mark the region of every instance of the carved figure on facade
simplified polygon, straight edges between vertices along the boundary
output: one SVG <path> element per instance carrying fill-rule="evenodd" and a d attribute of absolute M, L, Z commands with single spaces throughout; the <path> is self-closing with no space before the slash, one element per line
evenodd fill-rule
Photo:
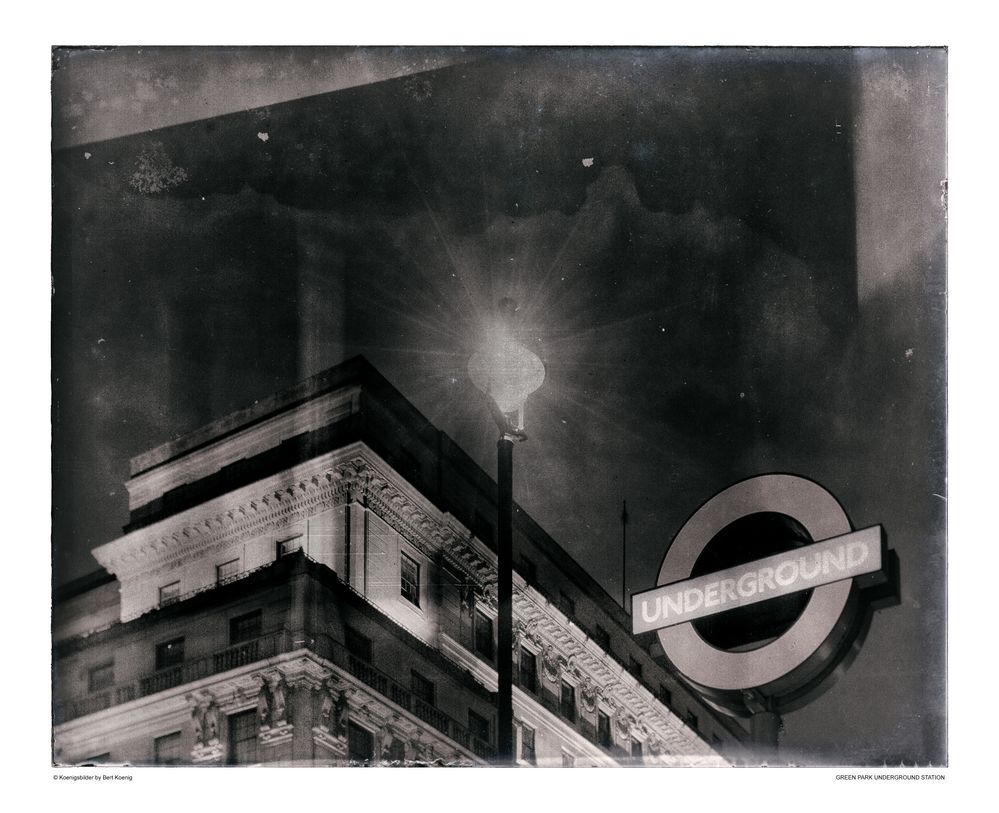
<path fill-rule="evenodd" d="M 347 733 L 348 717 L 348 704 L 346 695 L 344 691 L 340 690 L 336 695 L 333 708 L 333 720 L 330 729 L 330 733 L 337 737 L 346 737 Z"/>
<path fill-rule="evenodd" d="M 629 737 L 632 725 L 634 723 L 634 719 L 621 708 L 616 717 L 616 721 L 619 733 L 622 738 L 626 738 Z"/>
<path fill-rule="evenodd" d="M 207 746 L 217 744 L 219 739 L 219 710 L 212 695 L 202 695 L 193 694 L 185 696 L 191 707 L 191 716 L 195 742 L 196 746 Z"/>
<path fill-rule="evenodd" d="M 646 739 L 646 748 L 651 755 L 657 756 L 663 752 L 663 744 L 661 739 L 657 735 L 653 733 Z"/>
<path fill-rule="evenodd" d="M 271 686 L 272 706 L 270 718 L 272 726 L 283 726 L 289 722 L 288 718 L 286 701 L 287 685 L 283 676 L 279 676 Z"/>
<path fill-rule="evenodd" d="M 194 736 L 196 746 L 204 744 L 204 710 L 190 694 L 187 697 L 188 702 L 192 704 L 191 713 L 192 725 Z"/>
<path fill-rule="evenodd" d="M 484 583 L 480 588 L 476 590 L 476 596 L 477 600 L 485 605 L 492 611 L 496 611 L 498 606 L 496 588 L 496 580 L 493 578 Z"/>
<path fill-rule="evenodd" d="M 474 592 L 472 584 L 464 583 L 459 586 L 459 592 L 461 608 L 462 612 L 471 615 L 474 608 Z"/>
<path fill-rule="evenodd" d="M 334 691 L 329 680 L 325 680 L 320 688 L 320 726 L 327 732 L 332 733 L 331 726 L 334 722 L 333 715 L 333 711 L 335 704 Z"/>
<path fill-rule="evenodd" d="M 544 646 L 542 657 L 542 666 L 545 677 L 553 683 L 559 680 L 565 661 L 559 654 L 551 644 Z"/>
<path fill-rule="evenodd" d="M 333 752 L 336 756 L 342 756 L 346 754 L 347 745 L 346 714 L 346 696 L 343 690 L 339 688 L 339 682 L 334 678 L 330 677 L 325 680 L 317 687 L 320 694 L 320 701 L 319 724 L 312 729 L 315 740 Z"/>
<path fill-rule="evenodd" d="M 270 727 L 272 701 L 271 703 L 271 691 L 267 681 L 263 676 L 259 676 L 258 679 L 260 684 L 257 699 L 257 712 L 259 727 L 263 729 Z"/>
<path fill-rule="evenodd" d="M 219 743 L 220 715 L 220 711 L 214 700 L 211 700 L 205 710 L 205 717 L 204 732 L 206 744 L 210 745 Z"/>
<path fill-rule="evenodd" d="M 216 762 L 221 759 L 223 750 L 219 737 L 221 713 L 214 697 L 205 692 L 186 695 L 186 699 L 191 707 L 191 718 L 194 737 L 194 746 L 192 750 L 192 761 L 196 763 Z"/>
<path fill-rule="evenodd" d="M 600 689 L 592 680 L 589 676 L 584 675 L 579 683 L 580 693 L 580 699 L 584 709 L 591 714 L 595 712 L 600 695 Z"/>

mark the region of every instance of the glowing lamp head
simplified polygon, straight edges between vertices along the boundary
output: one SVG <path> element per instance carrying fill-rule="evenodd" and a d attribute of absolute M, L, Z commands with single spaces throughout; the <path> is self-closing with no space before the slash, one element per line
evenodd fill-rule
<path fill-rule="evenodd" d="M 498 321 L 487 329 L 484 342 L 469 360 L 468 371 L 473 384 L 493 401 L 500 412 L 510 420 L 516 412 L 516 430 L 524 430 L 523 408 L 528 396 L 540 387 L 545 377 L 545 368 L 539 357 L 512 338 L 509 323 L 509 316 L 515 307 L 509 299 L 500 302 L 500 313 L 507 318 Z"/>

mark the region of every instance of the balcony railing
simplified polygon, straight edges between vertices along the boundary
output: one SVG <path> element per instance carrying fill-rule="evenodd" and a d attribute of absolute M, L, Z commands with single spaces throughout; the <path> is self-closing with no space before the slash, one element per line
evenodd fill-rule
<path fill-rule="evenodd" d="M 54 723 L 58 724 L 181 685 L 265 659 L 291 650 L 291 638 L 288 630 L 282 630 L 169 668 L 160 670 L 130 683 L 120 684 L 109 690 L 93 694 L 85 698 L 58 703 L 54 707 Z"/>
<path fill-rule="evenodd" d="M 460 745 L 484 759 L 492 759 L 495 755 L 495 749 L 493 745 L 472 736 L 466 727 L 432 704 L 415 695 L 412 691 L 358 656 L 352 653 L 343 645 L 322 634 L 310 645 L 317 653 L 344 669 L 362 682 L 404 709 L 408 711 Z"/>
<path fill-rule="evenodd" d="M 121 684 L 81 699 L 57 703 L 54 709 L 55 724 L 59 724 L 115 706 L 291 651 L 294 647 L 290 631 L 281 630 L 154 673 L 127 684 Z M 378 693 L 417 717 L 464 748 L 487 760 L 496 756 L 493 744 L 471 736 L 469 730 L 434 705 L 421 698 L 367 661 L 348 651 L 345 646 L 323 634 L 308 641 L 307 646 L 321 656 L 329 660 Z"/>

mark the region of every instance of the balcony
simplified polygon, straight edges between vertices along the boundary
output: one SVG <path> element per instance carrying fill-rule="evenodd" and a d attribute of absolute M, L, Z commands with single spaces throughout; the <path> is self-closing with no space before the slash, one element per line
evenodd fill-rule
<path fill-rule="evenodd" d="M 493 759 L 496 750 L 492 744 L 472 736 L 467 728 L 441 710 L 416 695 L 409 689 L 358 656 L 348 651 L 345 646 L 322 634 L 309 646 L 315 651 L 403 709 L 411 713 L 438 731 L 483 759 Z"/>
<path fill-rule="evenodd" d="M 288 630 L 282 630 L 172 667 L 160 670 L 130 683 L 116 685 L 105 691 L 94 693 L 85 698 L 57 703 L 54 709 L 54 723 L 58 725 L 67 721 L 217 674 L 262 660 L 292 650 L 291 639 Z"/>
<path fill-rule="evenodd" d="M 54 723 L 58 725 L 68 721 L 234 669 L 255 663 L 296 649 L 289 630 L 281 630 L 166 669 L 159 670 L 130 683 L 116 685 L 83 698 L 57 703 L 54 708 Z M 478 757 L 488 760 L 496 756 L 493 744 L 472 736 L 467 728 L 432 704 L 416 696 L 407 688 L 363 659 L 348 651 L 344 645 L 323 634 L 306 642 L 308 648 L 336 665 L 376 692 L 412 714 Z"/>

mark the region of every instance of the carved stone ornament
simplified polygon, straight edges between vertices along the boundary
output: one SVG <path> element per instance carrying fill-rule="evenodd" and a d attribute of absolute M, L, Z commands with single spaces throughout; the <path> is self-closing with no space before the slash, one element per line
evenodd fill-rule
<path fill-rule="evenodd" d="M 545 677 L 552 682 L 558 682 L 565 661 L 551 645 L 544 646 L 542 657 L 542 666 Z"/>
<path fill-rule="evenodd" d="M 477 591 L 477 599 L 494 612 L 497 610 L 498 604 L 496 591 L 497 587 L 495 578 L 484 583 L 481 589 Z"/>
<path fill-rule="evenodd" d="M 191 753 L 192 761 L 196 764 L 210 763 L 220 761 L 223 755 L 223 748 L 219 738 L 220 720 L 220 711 L 213 696 L 207 693 L 187 694 L 186 699 L 191 707 L 191 716 L 195 742 Z"/>
<path fill-rule="evenodd" d="M 286 699 L 288 688 L 286 683 L 283 677 L 279 676 L 271 685 L 272 702 L 271 717 L 271 727 L 282 726 L 290 722 L 288 712 Z"/>
<path fill-rule="evenodd" d="M 272 702 L 271 701 L 271 691 L 267 681 L 263 676 L 258 676 L 260 686 L 257 697 L 257 708 L 258 726 L 261 731 L 270 727 Z"/>
<path fill-rule="evenodd" d="M 344 758 L 347 753 L 347 742 L 346 738 L 334 737 L 326 730 L 318 726 L 312 729 L 313 738 L 314 742 L 322 746 L 330 752 L 335 758 Z"/>
<path fill-rule="evenodd" d="M 589 713 L 595 713 L 597 704 L 600 694 L 600 690 L 596 685 L 588 676 L 584 676 L 579 685 L 581 702 L 585 710 Z"/>

